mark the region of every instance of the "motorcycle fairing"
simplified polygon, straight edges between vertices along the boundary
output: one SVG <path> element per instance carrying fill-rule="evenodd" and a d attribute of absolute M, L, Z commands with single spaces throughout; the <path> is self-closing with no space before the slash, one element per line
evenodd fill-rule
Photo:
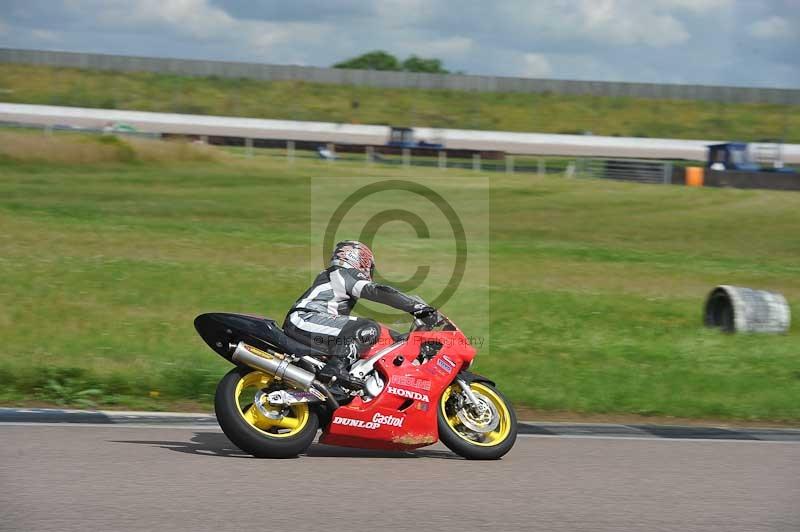
<path fill-rule="evenodd" d="M 319 442 L 332 445 L 378 449 L 413 449 L 433 444 L 438 440 L 437 410 L 442 393 L 454 380 L 461 370 L 469 365 L 475 355 L 475 350 L 467 343 L 462 341 L 463 333 L 457 331 L 419 331 L 411 333 L 405 342 L 400 342 L 377 360 L 374 366 L 385 383 L 383 390 L 369 401 L 356 396 L 349 404 L 340 407 L 333 412 L 330 423 L 324 430 Z M 424 364 L 414 365 L 422 345 L 431 342 L 439 342 L 443 347 Z M 374 346 L 366 356 L 374 355 L 384 347 Z"/>
<path fill-rule="evenodd" d="M 194 325 L 198 333 L 209 346 L 218 354 L 227 360 L 231 361 L 231 351 L 229 344 L 244 341 L 262 349 L 267 349 L 299 356 L 327 356 L 327 354 L 299 342 L 287 336 L 273 320 L 259 316 L 242 314 L 226 313 L 206 313 L 198 316 L 194 321 Z"/>
<path fill-rule="evenodd" d="M 458 377 L 463 381 L 468 384 L 475 382 L 484 383 L 488 384 L 492 386 L 496 386 L 496 383 L 487 377 L 479 374 L 464 370 L 458 373 Z"/>

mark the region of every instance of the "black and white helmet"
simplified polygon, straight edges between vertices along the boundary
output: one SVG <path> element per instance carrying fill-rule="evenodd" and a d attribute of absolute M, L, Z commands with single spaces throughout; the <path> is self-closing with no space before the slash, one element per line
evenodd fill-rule
<path fill-rule="evenodd" d="M 371 280 L 375 268 L 374 255 L 368 246 L 360 242 L 347 240 L 337 243 L 332 254 L 330 265 L 356 269 Z"/>

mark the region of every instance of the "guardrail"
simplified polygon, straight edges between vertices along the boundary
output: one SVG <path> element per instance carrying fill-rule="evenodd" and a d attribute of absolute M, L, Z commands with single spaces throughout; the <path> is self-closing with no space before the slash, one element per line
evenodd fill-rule
<path fill-rule="evenodd" d="M 800 90 L 794 89 L 620 82 L 583 81 L 452 74 L 439 74 L 341 69 L 284 65 L 146 57 L 5 48 L 0 48 L 0 63 L 35 64 L 53 66 L 129 72 L 137 71 L 195 76 L 211 76 L 279 81 L 284 80 L 298 80 L 316 83 L 381 87 L 458 90 L 457 91 L 543 93 L 655 99 L 700 100 L 733 103 L 763 103 L 800 105 Z"/>

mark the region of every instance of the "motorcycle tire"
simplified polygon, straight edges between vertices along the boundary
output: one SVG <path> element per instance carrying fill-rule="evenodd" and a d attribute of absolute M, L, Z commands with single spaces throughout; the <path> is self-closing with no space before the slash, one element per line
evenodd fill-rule
<path fill-rule="evenodd" d="M 500 458 L 510 451 L 516 441 L 517 433 L 517 419 L 513 408 L 504 395 L 494 387 L 487 383 L 479 382 L 471 382 L 470 386 L 472 390 L 479 398 L 490 402 L 499 416 L 497 427 L 494 431 L 484 434 L 471 431 L 458 419 L 456 413 L 449 411 L 448 400 L 451 394 L 461 392 L 460 387 L 455 383 L 445 390 L 439 402 L 437 410 L 437 415 L 439 438 L 443 444 L 455 453 L 467 459 L 474 460 L 495 460 Z"/>
<path fill-rule="evenodd" d="M 319 427 L 317 412 L 306 404 L 291 406 L 289 414 L 276 420 L 264 417 L 252 404 L 253 397 L 241 397 L 244 388 L 265 387 L 272 381 L 272 377 L 256 370 L 243 367 L 236 367 L 226 374 L 218 384 L 215 397 L 215 412 L 218 422 L 224 433 L 232 443 L 247 453 L 260 458 L 292 458 L 305 451 L 312 443 Z M 276 424 L 283 424 L 289 428 L 283 427 Z"/>

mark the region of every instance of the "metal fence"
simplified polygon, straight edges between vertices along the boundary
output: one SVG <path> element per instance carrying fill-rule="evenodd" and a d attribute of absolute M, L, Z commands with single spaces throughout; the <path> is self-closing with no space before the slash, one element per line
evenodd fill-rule
<path fill-rule="evenodd" d="M 587 158 L 579 159 L 577 171 L 579 175 L 587 177 L 604 178 L 625 181 L 632 181 L 641 183 L 672 184 L 673 162 L 665 161 L 638 159 L 609 159 Z"/>
<path fill-rule="evenodd" d="M 482 92 L 546 93 L 656 99 L 696 100 L 737 103 L 766 103 L 800 105 L 800 90 L 794 89 L 616 82 L 541 79 L 489 76 L 357 70 L 234 62 L 125 56 L 113 55 L 0 48 L 0 63 L 31 64 L 129 72 L 137 71 L 195 76 L 211 76 L 279 81 L 284 80 L 299 80 L 308 82 L 377 87 L 436 89 Z"/>
<path fill-rule="evenodd" d="M 280 144 L 270 143 L 270 147 L 258 148 L 257 143 L 247 142 L 242 146 L 227 146 L 228 150 L 243 157 L 256 159 L 260 157 L 285 158 L 289 161 L 314 159 L 327 161 L 331 163 L 346 162 L 371 166 L 422 167 L 437 170 L 455 169 L 476 172 L 517 173 L 544 175 L 565 175 L 572 177 L 576 175 L 575 169 L 579 166 L 581 159 L 560 157 L 531 156 L 507 154 L 499 158 L 486 158 L 477 153 L 454 156 L 446 150 L 432 150 L 427 156 L 406 148 L 393 153 L 382 152 L 375 146 L 362 146 L 360 151 L 352 150 L 353 146 L 343 146 L 332 143 L 320 144 L 314 150 L 290 140 Z"/>

